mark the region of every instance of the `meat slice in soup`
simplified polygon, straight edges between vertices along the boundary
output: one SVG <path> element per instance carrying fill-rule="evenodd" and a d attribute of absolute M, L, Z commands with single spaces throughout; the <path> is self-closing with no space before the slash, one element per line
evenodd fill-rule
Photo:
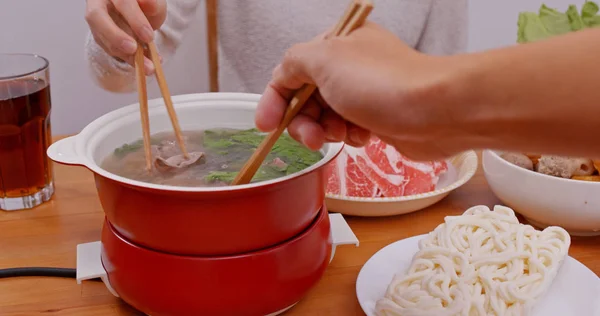
<path fill-rule="evenodd" d="M 152 145 L 152 153 L 154 165 L 158 171 L 166 172 L 174 169 L 186 168 L 194 164 L 200 163 L 204 163 L 204 152 L 198 151 L 188 152 L 188 158 L 185 158 L 179 147 L 177 141 L 163 140 L 156 145 Z"/>
<path fill-rule="evenodd" d="M 155 157 L 154 163 L 157 168 L 162 170 L 175 168 L 179 169 L 188 167 L 194 164 L 201 162 L 204 155 L 202 152 L 192 152 L 188 154 L 188 159 L 183 154 L 179 154 L 166 158 L 159 156 Z"/>
<path fill-rule="evenodd" d="M 215 129 L 184 131 L 183 135 L 190 157 L 186 160 L 182 154 L 172 132 L 164 132 L 153 134 L 151 139 L 154 168 L 150 173 L 144 169 L 145 161 L 142 139 L 123 145 L 117 149 L 102 162 L 101 166 L 107 171 L 130 179 L 152 183 L 179 186 L 221 186 L 230 184 L 244 164 L 266 135 L 255 129 L 244 130 L 219 128 Z M 266 181 L 288 175 L 303 170 L 319 161 L 324 156 L 319 152 L 312 151 L 294 140 L 288 135 L 284 134 L 279 139 L 252 180 L 252 182 Z"/>

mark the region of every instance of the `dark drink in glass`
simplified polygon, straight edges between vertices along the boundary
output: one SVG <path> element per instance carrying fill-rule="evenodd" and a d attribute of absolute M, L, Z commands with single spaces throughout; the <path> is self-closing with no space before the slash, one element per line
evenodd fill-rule
<path fill-rule="evenodd" d="M 46 154 L 46 150 L 51 143 L 51 127 L 50 120 L 51 106 L 49 72 L 49 65 L 46 59 L 37 55 L 25 54 L 0 54 L 0 209 L 9 211 L 32 208 L 50 199 L 54 192 L 52 164 Z"/>

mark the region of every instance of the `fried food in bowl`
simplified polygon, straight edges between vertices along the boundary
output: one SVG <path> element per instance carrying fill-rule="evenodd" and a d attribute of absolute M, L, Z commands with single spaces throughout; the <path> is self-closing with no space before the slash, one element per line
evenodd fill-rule
<path fill-rule="evenodd" d="M 532 170 L 520 166 L 504 158 L 515 155 L 485 149 L 482 156 L 484 174 L 491 189 L 502 202 L 524 216 L 529 223 L 540 228 L 554 225 L 564 227 L 570 234 L 586 236 L 600 235 L 600 175 L 591 160 L 583 158 L 571 158 L 567 159 L 541 155 L 536 167 Z M 540 170 L 551 174 L 542 173 Z"/>

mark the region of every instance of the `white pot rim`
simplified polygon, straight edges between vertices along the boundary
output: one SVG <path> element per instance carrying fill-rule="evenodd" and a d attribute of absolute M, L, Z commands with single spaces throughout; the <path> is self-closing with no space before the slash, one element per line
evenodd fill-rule
<path fill-rule="evenodd" d="M 134 103 L 105 114 L 90 123 L 78 134 L 64 138 L 54 143 L 48 148 L 47 153 L 51 160 L 64 164 L 84 166 L 100 176 L 128 185 L 136 187 L 164 191 L 187 192 L 229 192 L 263 187 L 285 182 L 305 175 L 323 167 L 337 157 L 343 147 L 343 143 L 333 143 L 325 144 L 322 149 L 324 157 L 317 163 L 297 173 L 266 181 L 234 186 L 210 187 L 184 187 L 156 184 L 129 179 L 109 172 L 101 168 L 92 157 L 92 146 L 107 133 L 106 129 L 115 124 L 129 124 L 123 119 L 139 112 L 139 103 Z M 172 99 L 175 109 L 186 107 L 213 107 L 217 104 L 225 109 L 255 110 L 261 95 L 248 93 L 198 93 L 173 96 Z M 148 101 L 150 112 L 164 110 L 164 102 L 162 98 L 157 98 Z M 135 124 L 140 124 L 138 119 Z"/>

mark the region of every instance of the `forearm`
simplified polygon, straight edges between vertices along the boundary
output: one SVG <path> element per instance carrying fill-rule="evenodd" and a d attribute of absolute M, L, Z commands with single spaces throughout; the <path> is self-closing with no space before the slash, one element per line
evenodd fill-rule
<path fill-rule="evenodd" d="M 462 125 L 456 133 L 457 137 L 463 137 L 465 145 L 476 148 L 486 148 L 560 154 L 564 155 L 600 157 L 600 147 L 594 146 L 598 124 L 600 120 L 600 64 L 597 58 L 600 47 L 600 29 L 595 29 L 574 33 L 544 41 L 479 53 L 448 57 L 448 64 L 452 66 L 453 75 L 447 76 L 446 104 L 455 110 L 454 120 Z"/>

